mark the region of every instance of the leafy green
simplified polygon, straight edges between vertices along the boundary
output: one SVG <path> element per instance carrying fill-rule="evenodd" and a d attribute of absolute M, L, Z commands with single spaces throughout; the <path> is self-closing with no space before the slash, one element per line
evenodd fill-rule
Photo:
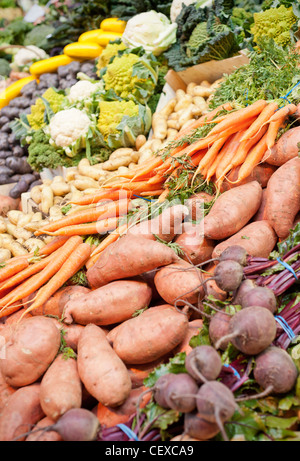
<path fill-rule="evenodd" d="M 259 99 L 264 99 L 268 101 L 277 100 L 280 106 L 286 104 L 290 101 L 296 104 L 300 99 L 299 87 L 293 88 L 300 79 L 300 54 L 293 49 L 284 49 L 280 47 L 271 39 L 265 39 L 260 41 L 260 52 L 255 51 L 249 52 L 249 63 L 238 68 L 234 72 L 229 75 L 225 75 L 223 81 L 216 90 L 213 97 L 210 102 L 209 107 L 213 109 L 226 102 L 230 101 L 238 106 L 245 106 Z M 284 97 L 289 91 L 288 102 Z"/>
<path fill-rule="evenodd" d="M 286 239 L 282 241 L 277 243 L 278 250 L 280 255 L 283 255 L 300 243 L 300 222 L 293 228 L 295 229 L 291 229 L 289 235 Z"/>
<path fill-rule="evenodd" d="M 5 59 L 0 58 L 0 77 L 8 77 L 11 71 L 11 69 L 8 61 Z"/>
<path fill-rule="evenodd" d="M 44 24 L 39 24 L 41 25 L 36 25 L 32 30 L 27 33 L 24 40 L 24 44 L 25 46 L 32 45 L 37 46 L 42 49 L 46 51 L 50 51 L 52 47 L 50 43 L 47 38 L 50 35 L 56 30 L 53 26 Z"/>
<path fill-rule="evenodd" d="M 7 25 L 5 27 L 3 30 L 0 30 L 0 45 L 4 45 L 8 44 L 13 45 L 23 45 L 26 34 L 33 29 L 34 26 L 31 23 L 25 22 L 23 18 L 16 18 Z"/>

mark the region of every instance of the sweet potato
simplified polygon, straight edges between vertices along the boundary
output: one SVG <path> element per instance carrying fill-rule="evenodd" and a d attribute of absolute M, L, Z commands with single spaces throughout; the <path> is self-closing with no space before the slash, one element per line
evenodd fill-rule
<path fill-rule="evenodd" d="M 174 349 L 177 345 L 181 343 L 186 335 L 188 327 L 188 318 L 186 314 L 177 310 L 171 306 L 163 309 L 150 308 L 142 313 L 138 316 L 122 323 L 119 328 L 113 342 L 113 349 L 123 362 L 129 364 L 143 364 L 151 362 L 163 356 Z"/>
<path fill-rule="evenodd" d="M 211 279 L 206 282 L 206 289 L 208 297 L 210 295 L 217 299 L 221 301 L 224 301 L 227 297 L 227 292 L 224 291 L 219 288 L 215 280 Z M 207 265 L 205 265 L 205 271 L 204 276 L 205 280 L 214 276 L 214 272 L 216 267 L 216 263 L 211 263 Z"/>
<path fill-rule="evenodd" d="M 195 194 L 185 201 L 185 205 L 188 207 L 189 213 L 188 218 L 189 220 L 198 221 L 203 218 L 203 213 L 204 205 L 213 201 L 215 196 L 209 194 L 205 192 L 200 192 L 196 194 Z"/>
<path fill-rule="evenodd" d="M 35 382 L 42 376 L 55 357 L 59 349 L 61 340 L 60 332 L 51 318 L 38 316 L 25 319 L 19 323 L 12 333 L 5 347 L 5 356 L 0 358 L 0 369 L 7 383 L 14 387 L 26 386 Z"/>
<path fill-rule="evenodd" d="M 173 350 L 171 352 L 160 358 L 152 362 L 145 364 L 137 365 L 127 364 L 127 368 L 131 379 L 133 389 L 139 388 L 143 385 L 144 381 L 154 369 L 163 364 L 168 362 L 170 358 L 173 354 Z"/>
<path fill-rule="evenodd" d="M 267 196 L 267 188 L 264 188 L 262 192 L 262 198 L 260 206 L 258 210 L 254 216 L 253 217 L 251 221 L 257 221 L 266 220 L 265 212 L 265 208 Z"/>
<path fill-rule="evenodd" d="M 80 297 L 76 300 L 72 300 L 66 303 L 64 311 L 64 322 L 68 324 L 74 322 L 83 325 L 90 323 L 98 325 L 109 325 L 122 322 L 132 317 L 135 312 L 148 306 L 151 300 L 152 293 L 151 289 L 145 282 L 133 280 L 121 280 L 111 282 L 106 285 L 96 289 Z"/>
<path fill-rule="evenodd" d="M 146 391 L 146 387 L 142 386 L 138 388 L 132 389 L 128 397 L 124 403 L 120 406 L 116 408 L 113 408 L 105 406 L 100 402 L 97 406 L 97 416 L 100 423 L 102 427 L 110 428 L 119 424 L 126 424 L 134 413 L 136 413 L 137 407 L 138 399 L 142 392 Z M 139 408 L 144 408 L 151 399 L 151 393 L 149 393 L 144 395 L 139 403 Z"/>
<path fill-rule="evenodd" d="M 164 301 L 169 304 L 180 306 L 184 305 L 186 301 L 192 304 L 196 303 L 203 298 L 205 293 L 202 285 L 201 284 L 204 280 L 204 278 L 201 271 L 186 261 L 181 260 L 178 262 L 161 268 L 156 274 L 154 280 L 158 292 Z"/>
<path fill-rule="evenodd" d="M 24 434 L 29 431 L 34 424 L 35 424 L 45 416 L 40 405 L 40 383 L 36 383 L 17 389 L 9 398 L 0 416 L 0 441 L 13 441 L 17 436 L 19 441 L 24 441 L 26 436 L 20 437 Z"/>
<path fill-rule="evenodd" d="M 216 246 L 211 257 L 215 258 L 219 257 L 226 248 L 232 245 L 238 245 L 244 248 L 249 255 L 264 258 L 268 258 L 269 254 L 274 248 L 277 242 L 277 237 L 272 227 L 268 221 L 263 220 L 250 223 L 234 235 L 220 243 Z"/>
<path fill-rule="evenodd" d="M 185 223 L 184 228 L 184 232 L 176 237 L 175 241 L 180 247 L 183 252 L 184 253 L 180 255 L 182 259 L 195 265 L 199 264 L 206 261 L 206 260 L 210 259 L 215 244 L 214 240 L 208 238 L 203 235 L 203 230 L 201 225 L 190 223 Z"/>
<path fill-rule="evenodd" d="M 46 442 L 52 442 L 63 441 L 62 436 L 61 438 L 60 434 L 55 431 L 44 431 L 34 432 L 38 429 L 46 428 L 54 424 L 56 422 L 47 416 L 43 418 L 32 428 L 32 433 L 31 433 L 26 437 L 25 441 L 32 442 L 36 441 L 39 442 L 45 441 Z"/>
<path fill-rule="evenodd" d="M 227 238 L 234 234 L 244 227 L 257 211 L 260 205 L 262 197 L 262 189 L 260 185 L 256 180 L 249 183 L 235 188 L 225 192 L 218 197 L 207 216 L 204 219 L 204 235 L 209 238 L 219 240 Z"/>
<path fill-rule="evenodd" d="M 203 320 L 201 319 L 197 319 L 190 321 L 188 325 L 188 330 L 186 335 L 182 342 L 173 350 L 174 354 L 180 353 L 181 352 L 185 352 L 187 356 L 191 351 L 193 348 L 189 345 L 191 338 L 195 336 L 199 333 L 203 326 Z"/>
<path fill-rule="evenodd" d="M 267 220 L 274 229 L 278 237 L 282 239 L 286 238 L 289 234 L 290 229 L 293 227 L 294 220 L 297 214 L 300 210 L 300 158 L 296 157 L 288 161 L 281 166 L 277 170 L 272 176 L 267 187 L 267 196 L 265 210 Z"/>
<path fill-rule="evenodd" d="M 69 301 L 74 300 L 90 292 L 90 289 L 86 287 L 74 285 L 75 286 L 70 286 L 64 287 L 58 290 L 54 295 L 50 297 L 48 301 L 38 308 L 31 311 L 31 315 L 51 315 L 56 317 L 61 318 L 64 308 L 65 304 Z M 32 303 L 35 297 L 36 293 L 34 293 L 23 300 L 27 308 L 32 304 L 29 302 L 32 298 Z"/>
<path fill-rule="evenodd" d="M 46 416 L 47 416 L 55 421 L 67 411 L 72 408 L 80 408 L 82 403 L 82 387 L 77 368 L 77 363 L 74 357 L 66 357 L 62 354 L 59 354 L 49 367 L 42 378 L 40 389 L 40 400 L 41 406 Z"/>
<path fill-rule="evenodd" d="M 271 165 L 280 166 L 282 165 L 291 159 L 298 156 L 299 151 L 298 144 L 300 141 L 300 125 L 290 129 L 283 134 L 272 148 L 267 152 L 263 158 L 263 162 Z"/>
<path fill-rule="evenodd" d="M 179 259 L 175 252 L 170 248 L 164 244 L 157 241 L 153 241 L 140 236 L 125 235 L 108 247 L 100 256 L 96 262 L 87 272 L 87 278 L 89 283 L 92 288 L 98 288 L 112 281 L 133 277 L 162 266 L 173 263 Z"/>
<path fill-rule="evenodd" d="M 243 180 L 236 183 L 239 174 L 240 166 L 233 169 L 226 177 L 221 186 L 220 190 L 222 193 L 226 191 L 248 183 L 253 181 L 257 181 L 264 189 L 267 185 L 269 180 L 274 172 L 276 171 L 277 167 L 273 165 L 270 165 L 266 163 L 262 163 L 255 166 L 252 171 L 250 175 Z"/>
<path fill-rule="evenodd" d="M 13 394 L 17 389 L 12 387 L 7 384 L 1 372 L 0 373 L 0 416 L 11 394 Z"/>
<path fill-rule="evenodd" d="M 189 212 L 187 207 L 181 204 L 177 204 L 163 210 L 161 214 L 156 217 L 141 222 L 128 229 L 127 235 L 138 235 L 154 240 L 158 237 L 162 240 L 168 242 L 172 241 L 175 235 L 182 232 L 182 223 L 185 217 Z"/>
<path fill-rule="evenodd" d="M 122 405 L 129 396 L 131 389 L 131 382 L 128 371 L 125 365 L 110 345 L 104 332 L 96 325 L 90 324 L 84 327 L 79 339 L 77 357 L 78 371 L 80 378 L 88 392 L 100 402 L 104 405 L 114 407 Z"/>

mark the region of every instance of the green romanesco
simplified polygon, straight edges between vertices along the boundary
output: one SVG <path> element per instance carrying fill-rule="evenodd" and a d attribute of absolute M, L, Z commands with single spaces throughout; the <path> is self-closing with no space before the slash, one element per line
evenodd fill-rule
<path fill-rule="evenodd" d="M 46 108 L 45 103 L 43 99 L 48 102 L 51 110 L 54 114 L 58 112 L 65 98 L 63 94 L 57 92 L 54 88 L 50 87 L 46 91 L 42 96 L 42 98 L 37 98 L 35 105 L 31 106 L 31 113 L 27 115 L 27 119 L 32 129 L 37 130 L 46 126 L 45 116 L 45 112 Z"/>
<path fill-rule="evenodd" d="M 151 111 L 149 107 L 136 103 L 131 100 L 117 100 L 113 101 L 102 101 L 99 103 L 100 113 L 97 127 L 103 138 L 104 143 L 110 148 L 131 147 L 135 145 L 135 142 L 138 135 L 142 134 L 146 135 L 150 131 L 152 116 Z"/>
<path fill-rule="evenodd" d="M 277 45 L 284 47 L 291 45 L 291 38 L 290 31 L 297 22 L 297 19 L 293 12 L 293 7 L 287 8 L 283 5 L 278 8 L 271 8 L 254 14 L 254 23 L 251 27 L 251 32 L 253 35 L 253 40 L 257 45 L 263 36 L 266 36 L 273 39 Z"/>
<path fill-rule="evenodd" d="M 98 60 L 97 65 L 97 70 L 98 76 L 99 76 L 101 69 L 105 68 L 109 63 L 109 62 L 113 57 L 117 55 L 119 50 L 121 51 L 126 49 L 126 45 L 123 42 L 119 41 L 115 41 L 117 42 L 110 43 L 107 45 L 101 54 Z"/>
<path fill-rule="evenodd" d="M 152 61 L 146 57 L 133 53 L 125 53 L 120 56 L 116 56 L 107 66 L 102 76 L 106 91 L 114 90 L 117 95 L 123 99 L 131 99 L 142 104 L 145 104 L 154 92 L 157 83 L 158 75 L 156 62 Z"/>

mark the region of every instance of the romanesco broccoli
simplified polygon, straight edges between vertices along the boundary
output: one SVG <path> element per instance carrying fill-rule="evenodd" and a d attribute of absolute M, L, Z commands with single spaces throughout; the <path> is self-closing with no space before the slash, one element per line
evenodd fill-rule
<path fill-rule="evenodd" d="M 61 105 L 64 100 L 65 96 L 62 94 L 57 92 L 54 88 L 50 87 L 46 91 L 42 96 L 42 98 L 37 98 L 35 105 L 31 106 L 31 113 L 27 115 L 27 119 L 32 129 L 37 130 L 45 126 L 46 125 L 45 116 L 45 111 L 46 109 L 44 99 L 48 102 L 51 109 L 54 114 L 59 110 Z"/>
<path fill-rule="evenodd" d="M 263 36 L 266 36 L 273 39 L 277 45 L 284 47 L 291 45 L 291 36 L 290 31 L 296 23 L 297 19 L 293 12 L 293 7 L 287 8 L 283 5 L 278 8 L 271 8 L 254 14 L 254 23 L 251 27 L 251 32 L 253 35 L 253 40 L 257 45 Z"/>
<path fill-rule="evenodd" d="M 136 54 L 129 52 L 115 57 L 112 62 L 108 64 L 102 76 L 106 91 L 114 90 L 117 95 L 123 99 L 131 99 L 142 104 L 145 104 L 153 93 L 157 83 L 158 75 L 156 63 L 144 56 L 139 56 Z"/>
<path fill-rule="evenodd" d="M 99 103 L 100 111 L 97 128 L 103 137 L 104 142 L 111 148 L 127 147 L 134 146 L 137 136 L 141 134 L 147 134 L 151 126 L 151 111 L 149 107 L 138 104 L 130 100 L 128 101 L 122 100 L 120 101 L 102 101 Z"/>
<path fill-rule="evenodd" d="M 112 58 L 117 55 L 119 50 L 123 50 L 126 49 L 126 45 L 122 42 L 118 40 L 118 41 L 111 43 L 108 44 L 103 51 L 100 56 L 97 63 L 98 76 L 99 76 L 101 69 L 105 68 L 109 63 L 111 59 Z"/>

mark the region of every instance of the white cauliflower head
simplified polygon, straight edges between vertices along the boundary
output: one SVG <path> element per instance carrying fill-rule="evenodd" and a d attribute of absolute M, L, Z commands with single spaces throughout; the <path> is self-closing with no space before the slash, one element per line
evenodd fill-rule
<path fill-rule="evenodd" d="M 99 85 L 91 82 L 87 80 L 81 80 L 71 87 L 69 93 L 68 98 L 69 102 L 73 104 L 74 103 L 78 101 L 81 101 L 85 99 L 90 97 L 99 87 Z"/>
<path fill-rule="evenodd" d="M 37 47 L 33 45 L 30 45 L 23 48 L 19 49 L 13 58 L 13 62 L 11 63 L 11 67 L 15 70 L 31 65 L 34 61 L 39 60 L 46 59 L 48 56 L 44 50 Z"/>
<path fill-rule="evenodd" d="M 58 146 L 65 148 L 69 146 L 76 141 L 81 137 L 86 135 L 90 126 L 91 122 L 90 118 L 81 110 L 74 108 L 63 110 L 54 115 L 50 122 L 48 129 L 52 140 Z"/>

